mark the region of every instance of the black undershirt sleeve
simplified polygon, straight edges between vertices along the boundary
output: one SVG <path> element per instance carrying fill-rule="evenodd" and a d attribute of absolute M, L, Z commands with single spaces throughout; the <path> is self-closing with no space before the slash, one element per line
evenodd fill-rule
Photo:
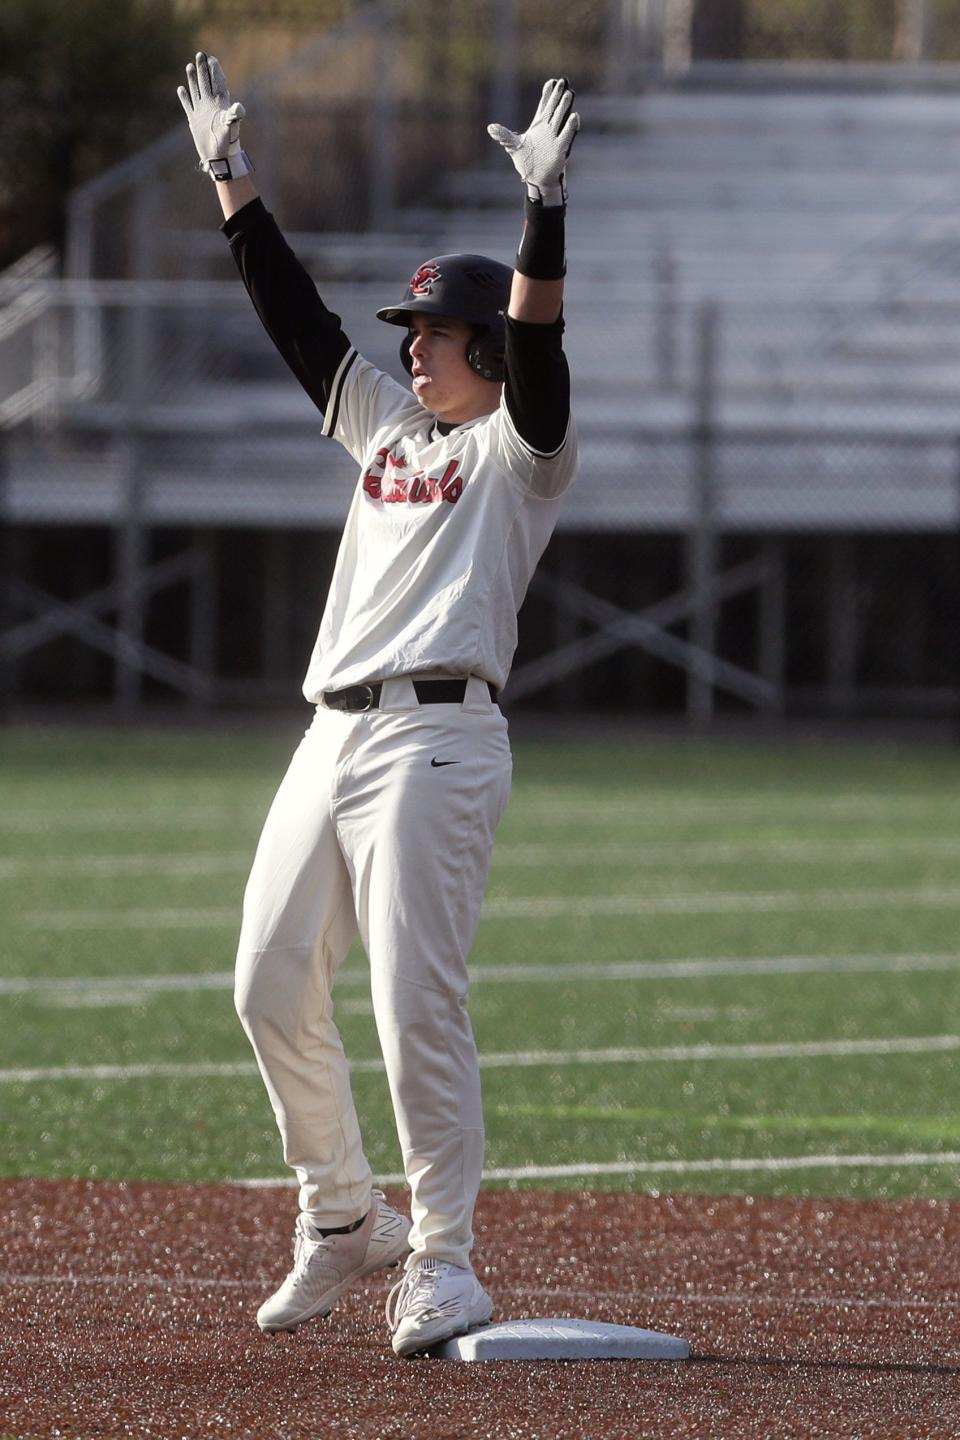
<path fill-rule="evenodd" d="M 299 382 L 322 414 L 327 410 L 334 378 L 351 346 L 338 317 L 324 305 L 312 281 L 260 199 L 254 199 L 222 224 L 241 276 L 263 326 Z M 519 435 L 533 451 L 550 455 L 561 447 L 566 433 L 569 413 L 569 373 L 562 347 L 563 319 L 547 325 L 506 319 L 505 402 Z"/>
<path fill-rule="evenodd" d="M 562 447 L 568 426 L 570 399 L 569 370 L 562 346 L 564 324 L 562 316 L 553 323 L 530 323 L 506 317 L 506 335 L 504 402 L 519 435 L 530 449 L 544 455 L 551 455 Z"/>
<path fill-rule="evenodd" d="M 260 199 L 254 199 L 229 218 L 222 226 L 244 283 L 263 326 L 307 394 L 322 413 L 326 412 L 334 378 L 351 345 L 341 328 L 340 318 L 325 307 L 310 277 L 289 246 Z"/>

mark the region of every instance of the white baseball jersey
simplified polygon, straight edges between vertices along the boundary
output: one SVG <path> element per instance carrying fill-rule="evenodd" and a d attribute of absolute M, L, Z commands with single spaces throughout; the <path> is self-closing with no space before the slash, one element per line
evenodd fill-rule
<path fill-rule="evenodd" d="M 517 641 L 517 614 L 538 561 L 556 524 L 562 495 L 575 477 L 576 441 L 572 420 L 562 444 L 550 455 L 534 451 L 520 437 L 503 402 L 493 413 L 441 434 L 434 419 L 405 388 L 350 349 L 341 362 L 324 419 L 324 433 L 340 441 L 362 467 L 345 527 L 326 606 L 304 685 L 305 698 L 316 703 L 323 691 L 408 674 L 439 671 L 449 675 L 478 675 L 500 689 L 505 685 Z"/>

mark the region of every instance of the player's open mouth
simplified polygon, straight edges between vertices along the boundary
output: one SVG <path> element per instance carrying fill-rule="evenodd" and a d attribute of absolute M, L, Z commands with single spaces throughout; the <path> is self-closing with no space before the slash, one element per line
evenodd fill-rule
<path fill-rule="evenodd" d="M 413 386 L 414 390 L 418 390 L 431 383 L 431 377 L 423 373 L 414 374 L 413 381 Z"/>

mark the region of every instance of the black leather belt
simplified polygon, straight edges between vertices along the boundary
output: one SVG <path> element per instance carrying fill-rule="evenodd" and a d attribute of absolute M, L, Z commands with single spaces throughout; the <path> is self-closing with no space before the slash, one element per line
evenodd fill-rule
<path fill-rule="evenodd" d="M 383 681 L 367 684 L 359 684 L 340 690 L 322 693 L 323 703 L 327 708 L 354 713 L 360 713 L 379 708 Z M 442 679 L 434 680 L 418 679 L 412 681 L 418 702 L 422 704 L 462 704 L 465 698 L 467 679 L 450 680 Z M 493 702 L 497 701 L 497 689 L 489 682 L 485 682 Z"/>

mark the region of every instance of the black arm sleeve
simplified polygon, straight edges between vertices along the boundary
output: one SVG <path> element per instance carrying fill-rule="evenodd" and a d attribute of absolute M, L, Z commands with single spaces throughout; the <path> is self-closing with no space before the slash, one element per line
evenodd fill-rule
<path fill-rule="evenodd" d="M 506 335 L 504 402 L 519 435 L 529 448 L 539 454 L 551 456 L 562 447 L 568 426 L 570 397 L 569 371 L 562 346 L 564 324 L 562 316 L 553 323 L 531 323 L 506 317 Z"/>
<path fill-rule="evenodd" d="M 322 413 L 326 412 L 333 380 L 351 345 L 341 328 L 340 318 L 325 307 L 312 281 L 260 199 L 252 200 L 222 225 L 244 283 L 263 326 L 307 394 Z"/>

